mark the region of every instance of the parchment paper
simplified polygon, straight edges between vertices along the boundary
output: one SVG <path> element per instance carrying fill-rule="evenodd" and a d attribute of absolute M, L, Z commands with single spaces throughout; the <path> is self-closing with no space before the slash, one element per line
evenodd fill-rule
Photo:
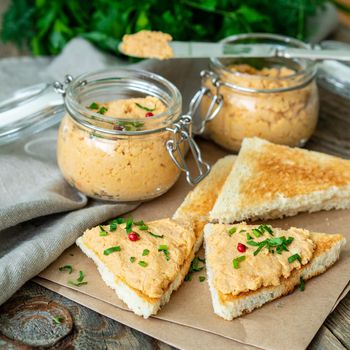
<path fill-rule="evenodd" d="M 348 284 L 350 275 L 350 255 L 349 244 L 347 244 L 341 255 L 340 260 L 324 274 L 307 282 L 305 292 L 297 290 L 290 295 L 265 305 L 249 314 L 231 321 L 226 321 L 213 313 L 208 286 L 206 282 L 200 284 L 198 277 L 203 271 L 193 277 L 192 281 L 184 283 L 177 292 L 173 293 L 169 303 L 163 308 L 155 318 L 213 334 L 242 343 L 266 349 L 302 349 L 306 348 L 326 318 L 338 301 L 338 299 Z M 72 264 L 75 268 L 75 275 L 80 269 L 85 272 L 88 284 L 75 289 L 89 296 L 127 311 L 125 304 L 120 301 L 112 289 L 108 288 L 101 279 L 93 262 L 86 257 L 76 246 L 72 246 L 54 263 L 47 269 L 41 273 L 40 277 L 67 287 L 67 280 L 74 276 L 59 272 L 58 267 L 67 264 Z M 290 226 L 302 227 L 315 231 L 329 233 L 342 233 L 350 242 L 350 209 L 341 211 L 321 212 L 310 214 L 302 214 L 287 219 L 270 221 L 269 223 L 276 227 L 288 228 Z M 164 196 L 142 205 L 130 214 L 136 219 L 143 219 L 148 220 L 171 216 L 186 195 L 190 188 L 182 177 L 176 185 Z M 226 153 L 222 150 L 207 141 L 201 141 L 200 145 L 206 158 L 213 162 Z M 153 320 L 139 319 L 145 333 Z M 101 312 L 98 306 L 94 309 Z M 158 327 L 162 327 L 161 322 Z"/>

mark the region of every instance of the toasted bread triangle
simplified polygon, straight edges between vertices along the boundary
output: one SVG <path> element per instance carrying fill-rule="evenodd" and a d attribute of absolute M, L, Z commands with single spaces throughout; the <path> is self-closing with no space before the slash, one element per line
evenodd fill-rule
<path fill-rule="evenodd" d="M 208 282 L 210 289 L 214 311 L 218 315 L 227 320 L 231 320 L 244 314 L 249 313 L 267 303 L 290 293 L 300 284 L 301 277 L 306 281 L 324 272 L 338 260 L 342 248 L 346 242 L 345 238 L 339 234 L 328 234 L 311 232 L 311 237 L 316 246 L 313 257 L 308 263 L 293 271 L 291 275 L 287 278 L 282 278 L 280 285 L 274 286 L 262 287 L 256 290 L 242 293 L 236 295 L 220 293 L 215 287 L 213 282 L 215 271 L 212 266 L 208 263 L 208 255 L 211 247 L 207 243 L 207 237 L 212 233 L 212 229 L 216 224 L 207 224 L 204 230 L 205 239 Z"/>
<path fill-rule="evenodd" d="M 299 212 L 306 211 L 311 212 L 323 210 L 350 208 L 350 161 L 321 153 L 274 144 L 258 138 L 248 138 L 243 141 L 241 150 L 235 162 L 235 166 L 229 175 L 210 214 L 210 222 L 231 223 L 246 220 L 269 219 L 295 215 Z"/>

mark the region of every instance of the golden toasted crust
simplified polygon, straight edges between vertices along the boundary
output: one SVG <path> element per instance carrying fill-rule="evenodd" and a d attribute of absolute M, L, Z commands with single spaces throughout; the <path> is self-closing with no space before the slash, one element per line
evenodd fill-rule
<path fill-rule="evenodd" d="M 240 192 L 244 197 L 254 199 L 254 203 L 272 199 L 282 194 L 288 198 L 306 194 L 316 191 L 322 191 L 331 188 L 332 186 L 341 187 L 350 184 L 350 161 L 327 155 L 315 152 L 268 143 L 264 142 L 258 151 L 254 148 L 245 152 L 243 162 L 248 164 L 251 170 L 250 174 L 242 182 L 240 188 Z"/>
<path fill-rule="evenodd" d="M 214 164 L 210 173 L 202 182 L 198 184 L 194 190 L 190 191 L 181 205 L 177 210 L 173 217 L 175 219 L 183 219 L 192 220 L 196 234 L 201 234 L 204 226 L 207 222 L 208 215 L 213 206 L 224 183 L 229 173 L 231 172 L 236 156 L 231 155 L 220 159 Z"/>
<path fill-rule="evenodd" d="M 291 293 L 299 282 L 300 277 L 303 271 L 307 269 L 313 261 L 316 258 L 329 250 L 338 243 L 345 240 L 344 236 L 337 234 L 330 234 L 316 233 L 312 232 L 311 235 L 312 239 L 316 245 L 313 257 L 311 261 L 308 264 L 304 265 L 299 269 L 295 270 L 291 273 L 290 277 L 286 279 L 284 278 L 281 279 L 281 284 L 284 288 L 284 292 L 281 296 Z M 247 297 L 251 297 L 260 293 L 264 290 L 268 290 L 276 287 L 273 286 L 259 288 L 258 290 L 245 292 L 235 296 L 231 294 L 224 294 L 217 291 L 220 299 L 223 303 L 231 301 L 237 301 L 246 299 Z M 310 277 L 314 277 L 322 273 L 324 271 L 319 271 Z"/>

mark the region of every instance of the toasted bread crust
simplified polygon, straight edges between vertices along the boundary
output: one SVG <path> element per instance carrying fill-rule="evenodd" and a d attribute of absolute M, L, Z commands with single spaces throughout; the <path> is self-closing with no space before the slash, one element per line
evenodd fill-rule
<path fill-rule="evenodd" d="M 244 140 L 233 170 L 228 176 L 226 181 L 210 214 L 210 222 L 231 223 L 246 220 L 269 219 L 295 215 L 299 212 L 350 208 L 350 161 L 320 153 L 273 144 L 258 138 L 249 138 Z"/>

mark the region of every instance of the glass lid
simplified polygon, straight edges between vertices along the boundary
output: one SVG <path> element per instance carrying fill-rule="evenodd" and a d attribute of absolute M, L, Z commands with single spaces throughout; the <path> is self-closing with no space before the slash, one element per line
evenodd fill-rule
<path fill-rule="evenodd" d="M 62 95 L 56 93 L 52 84 L 47 84 L 43 83 L 34 85 L 18 90 L 6 100 L 0 102 L 0 145 L 9 143 L 39 132 L 50 127 L 59 122 L 63 115 L 65 109 Z"/>

